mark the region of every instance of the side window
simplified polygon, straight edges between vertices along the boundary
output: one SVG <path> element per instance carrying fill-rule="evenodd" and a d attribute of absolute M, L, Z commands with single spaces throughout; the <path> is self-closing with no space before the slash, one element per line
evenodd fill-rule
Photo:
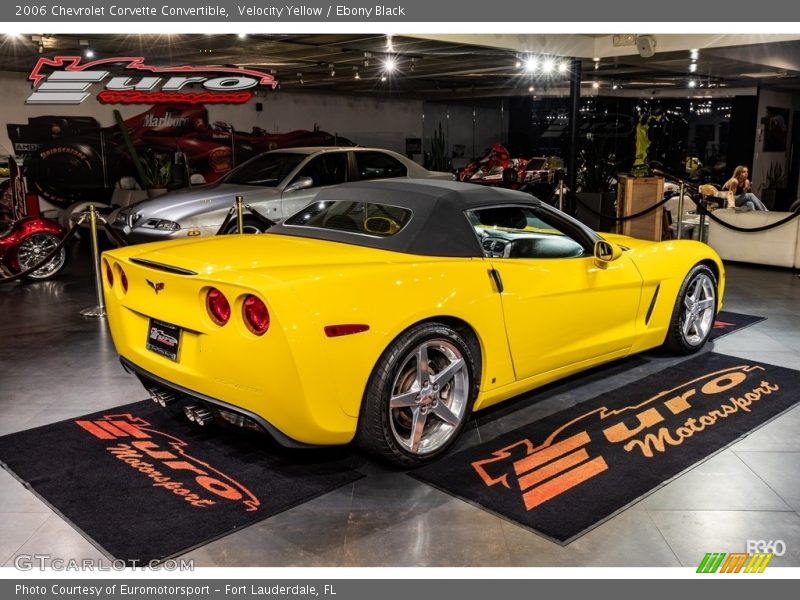
<path fill-rule="evenodd" d="M 337 152 L 333 153 L 325 153 L 313 159 L 304 167 L 303 167 L 294 180 L 304 177 L 310 177 L 314 182 L 313 187 L 336 185 L 347 181 L 347 164 L 346 153 L 342 152 Z"/>
<path fill-rule="evenodd" d="M 588 251 L 582 243 L 564 232 L 555 219 L 548 218 L 547 212 L 524 206 L 500 206 L 467 211 L 468 218 L 475 229 L 486 257 L 532 259 L 569 258 L 584 256 Z"/>
<path fill-rule="evenodd" d="M 364 180 L 384 178 L 405 177 L 407 174 L 407 169 L 401 162 L 390 156 L 380 152 L 358 151 L 354 153 L 358 175 L 360 180 Z"/>

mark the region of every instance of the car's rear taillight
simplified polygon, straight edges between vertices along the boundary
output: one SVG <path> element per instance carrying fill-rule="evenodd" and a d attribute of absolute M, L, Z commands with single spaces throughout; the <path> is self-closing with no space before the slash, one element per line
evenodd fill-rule
<path fill-rule="evenodd" d="M 127 277 L 123 269 L 121 267 L 119 268 L 120 280 L 122 288 L 125 293 L 128 291 L 128 282 Z"/>
<path fill-rule="evenodd" d="M 114 279 L 113 270 L 109 262 L 104 260 L 105 273 L 109 287 L 113 287 Z"/>
<path fill-rule="evenodd" d="M 211 288 L 208 292 L 206 298 L 206 307 L 210 317 L 214 323 L 220 326 L 224 326 L 230 318 L 231 314 L 231 310 L 229 302 L 222 292 L 215 288 Z"/>
<path fill-rule="evenodd" d="M 267 308 L 264 302 L 254 295 L 247 295 L 243 303 L 243 319 L 249 331 L 256 335 L 262 335 L 268 330 L 270 323 L 270 316 Z"/>

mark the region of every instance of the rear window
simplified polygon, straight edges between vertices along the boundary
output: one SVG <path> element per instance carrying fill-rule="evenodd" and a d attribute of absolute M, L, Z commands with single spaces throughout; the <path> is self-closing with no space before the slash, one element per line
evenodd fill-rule
<path fill-rule="evenodd" d="M 413 213 L 407 209 L 383 204 L 347 201 L 320 201 L 310 205 L 285 221 L 285 225 L 311 227 L 326 230 L 337 231 L 381 237 L 391 237 L 403 229 L 411 219 Z"/>
<path fill-rule="evenodd" d="M 354 153 L 359 177 L 362 180 L 366 180 L 384 178 L 405 177 L 407 174 L 407 169 L 401 162 L 390 156 L 380 152 L 362 151 L 358 151 Z"/>

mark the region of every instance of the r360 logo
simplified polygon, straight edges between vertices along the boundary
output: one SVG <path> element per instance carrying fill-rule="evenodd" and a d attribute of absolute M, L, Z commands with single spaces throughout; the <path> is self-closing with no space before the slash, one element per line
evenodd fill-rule
<path fill-rule="evenodd" d="M 786 543 L 782 540 L 749 540 L 746 541 L 746 551 L 749 553 L 772 553 L 775 557 L 780 557 L 784 555 L 786 551 Z"/>

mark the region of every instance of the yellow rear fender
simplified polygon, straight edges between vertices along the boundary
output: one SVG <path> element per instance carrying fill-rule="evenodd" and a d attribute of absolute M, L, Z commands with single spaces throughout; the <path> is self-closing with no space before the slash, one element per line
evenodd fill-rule
<path fill-rule="evenodd" d="M 438 321 L 467 328 L 473 333 L 481 358 L 480 389 L 500 386 L 513 382 L 514 378 L 502 314 L 501 301 L 489 275 L 486 260 L 462 259 L 424 260 L 413 263 L 348 265 L 345 270 L 333 267 L 301 269 L 295 267 L 283 274 L 280 269 L 272 269 L 264 281 L 269 280 L 268 302 L 281 324 L 307 397 L 327 397 L 330 402 L 336 402 L 347 415 L 357 418 L 365 388 L 375 365 L 394 340 L 410 327 L 422 321 Z M 363 324 L 369 328 L 353 334 L 329 336 L 325 327 Z"/>

